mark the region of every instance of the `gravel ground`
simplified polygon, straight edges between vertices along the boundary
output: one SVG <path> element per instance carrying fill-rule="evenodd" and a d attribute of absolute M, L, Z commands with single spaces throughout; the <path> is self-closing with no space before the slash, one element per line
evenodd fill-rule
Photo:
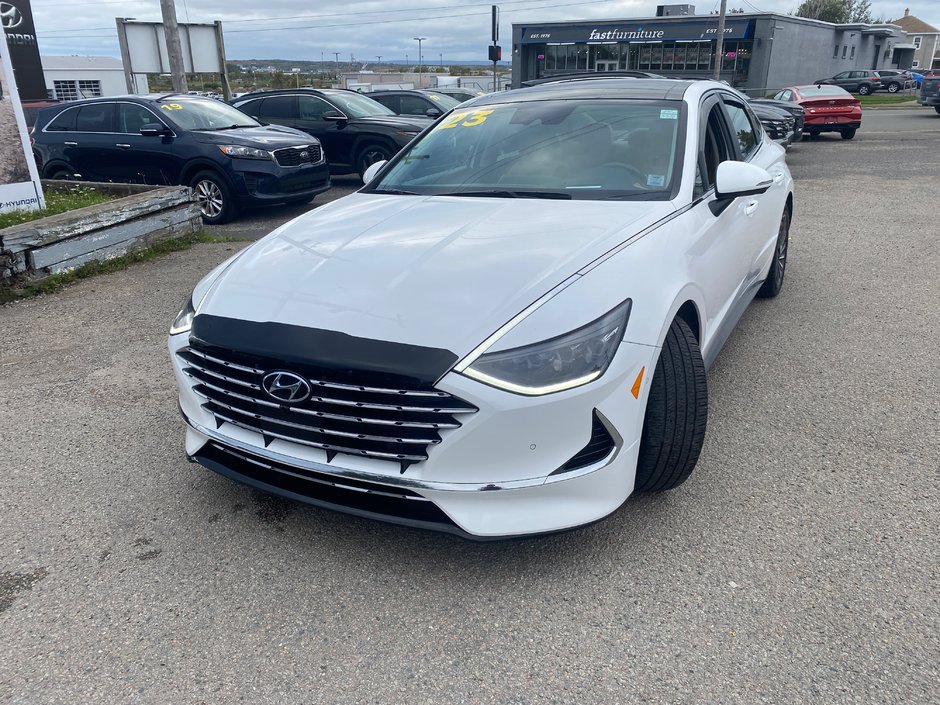
<path fill-rule="evenodd" d="M 59 294 L 0 307 L 0 448 L 0 635 L 0 701 L 7 703 L 409 703 L 689 703 L 880 703 L 938 703 L 938 471 L 940 467 L 940 332 L 936 203 L 940 203 L 940 119 L 913 111 L 878 111 L 852 143 L 829 137 L 795 146 L 789 158 L 798 183 L 790 267 L 782 296 L 752 305 L 710 373 L 710 417 L 705 449 L 693 478 L 673 493 L 631 500 L 608 520 L 579 531 L 527 541 L 482 545 L 297 506 L 249 490 L 186 462 L 164 337 L 171 317 L 199 276 L 242 244 L 206 245 L 75 286 Z"/>

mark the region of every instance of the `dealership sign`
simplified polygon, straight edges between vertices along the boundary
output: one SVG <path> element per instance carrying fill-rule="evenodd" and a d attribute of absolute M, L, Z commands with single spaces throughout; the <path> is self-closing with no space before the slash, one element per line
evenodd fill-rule
<path fill-rule="evenodd" d="M 0 108 L 0 212 L 22 209 L 31 210 L 45 207 L 38 174 L 29 141 L 27 129 L 14 76 L 10 53 L 5 42 L 0 42 Z M 2 21 L 7 22 L 9 15 L 5 15 Z"/>
<path fill-rule="evenodd" d="M 557 25 L 529 27 L 524 28 L 521 34 L 521 43 L 527 44 L 589 42 L 631 42 L 707 40 L 716 38 L 718 33 L 717 18 L 671 21 L 645 21 L 597 24 Z M 752 19 L 727 19 L 724 31 L 724 39 L 745 39 L 751 37 Z"/>
<path fill-rule="evenodd" d="M 6 41 L 15 74 L 20 97 L 24 99 L 44 99 L 48 98 L 41 62 L 38 44 L 29 0 L 0 0 L 0 22 L 6 34 Z"/>

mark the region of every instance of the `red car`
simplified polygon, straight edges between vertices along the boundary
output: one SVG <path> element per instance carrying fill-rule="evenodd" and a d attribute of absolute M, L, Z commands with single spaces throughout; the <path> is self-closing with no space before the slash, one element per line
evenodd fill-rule
<path fill-rule="evenodd" d="M 852 139 L 861 125 L 862 111 L 860 102 L 844 89 L 833 85 L 806 85 L 784 88 L 775 95 L 773 99 L 795 102 L 805 109 L 805 123 L 804 132 L 815 138 L 822 132 L 839 132 L 844 140 Z"/>

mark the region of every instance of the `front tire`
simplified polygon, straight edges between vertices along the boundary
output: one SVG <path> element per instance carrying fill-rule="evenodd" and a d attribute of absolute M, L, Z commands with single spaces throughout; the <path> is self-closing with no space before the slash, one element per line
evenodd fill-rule
<path fill-rule="evenodd" d="M 773 258 L 768 275 L 757 293 L 758 298 L 772 298 L 777 296 L 782 288 L 786 271 L 789 230 L 791 215 L 789 208 L 784 211 L 779 228 Z"/>
<path fill-rule="evenodd" d="M 840 131 L 841 137 L 845 140 L 849 140 L 853 139 L 856 133 L 856 128 L 847 128 Z"/>
<path fill-rule="evenodd" d="M 196 200 L 199 204 L 204 223 L 213 225 L 227 222 L 234 218 L 237 213 L 237 209 L 231 189 L 223 177 L 212 171 L 203 171 L 196 174 L 190 182 Z"/>
<path fill-rule="evenodd" d="M 900 89 L 900 85 L 897 83 L 890 83 L 887 87 L 887 91 L 892 94 L 897 93 Z"/>
<path fill-rule="evenodd" d="M 708 404 L 705 368 L 698 343 L 689 325 L 678 316 L 670 325 L 651 382 L 640 443 L 634 492 L 657 492 L 675 488 L 687 479 L 696 465 L 703 444 L 706 427 Z"/>
<path fill-rule="evenodd" d="M 357 160 L 357 168 L 360 178 L 364 177 L 365 172 L 371 165 L 380 161 L 386 161 L 390 159 L 392 155 L 391 150 L 382 144 L 366 144 L 360 151 Z"/>

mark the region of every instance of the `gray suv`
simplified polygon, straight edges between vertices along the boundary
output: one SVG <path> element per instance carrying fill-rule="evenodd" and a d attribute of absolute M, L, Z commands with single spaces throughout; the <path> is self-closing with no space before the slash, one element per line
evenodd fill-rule
<path fill-rule="evenodd" d="M 853 70 L 840 72 L 832 77 L 815 81 L 815 85 L 836 85 L 851 93 L 857 93 L 861 95 L 868 95 L 882 88 L 882 80 L 877 71 L 871 70 Z"/>

